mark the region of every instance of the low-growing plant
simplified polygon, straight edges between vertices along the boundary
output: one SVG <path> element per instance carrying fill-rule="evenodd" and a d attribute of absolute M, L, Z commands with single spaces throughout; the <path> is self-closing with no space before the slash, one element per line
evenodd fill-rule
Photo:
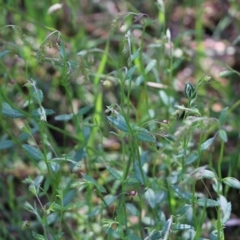
<path fill-rule="evenodd" d="M 28 195 L 18 200 L 21 207 L 29 212 L 27 219 L 21 219 L 23 231 L 32 231 L 27 237 L 40 240 L 49 239 L 154 239 L 224 239 L 224 228 L 231 215 L 232 207 L 227 198 L 229 188 L 240 189 L 240 181 L 230 176 L 222 177 L 222 167 L 225 147 L 228 137 L 224 125 L 229 113 L 228 107 L 222 109 L 218 117 L 213 117 L 199 104 L 204 96 L 199 97 L 200 88 L 211 84 L 211 77 L 204 76 L 194 84 L 186 81 L 181 101 L 176 98 L 172 87 L 160 81 L 158 71 L 162 65 L 167 66 L 166 75 L 170 82 L 173 76 L 174 66 L 174 58 L 171 50 L 165 62 L 156 56 L 152 48 L 161 48 L 164 53 L 166 44 L 172 45 L 170 29 L 164 33 L 160 44 L 144 46 L 144 35 L 147 27 L 153 23 L 146 14 L 129 13 L 113 20 L 111 34 L 117 30 L 118 24 L 125 24 L 127 29 L 122 39 L 123 52 L 121 57 L 111 55 L 111 35 L 108 39 L 104 50 L 95 48 L 81 50 L 72 59 L 66 48 L 66 43 L 59 31 L 52 31 L 43 41 L 36 53 L 36 64 L 49 64 L 58 70 L 60 85 L 64 92 L 63 100 L 68 108 L 49 108 L 44 91 L 53 98 L 58 94 L 50 88 L 50 93 L 42 89 L 40 81 L 32 77 L 25 81 L 22 88 L 16 87 L 15 91 L 20 101 L 14 98 L 14 94 L 8 92 L 9 87 L 7 82 L 3 83 L 0 90 L 1 110 L 1 120 L 4 130 L 0 142 L 0 150 L 4 152 L 2 160 L 6 166 L 14 164 L 14 160 L 7 159 L 13 152 L 17 153 L 14 157 L 37 170 L 22 181 L 32 196 Z M 104 148 L 104 142 L 106 138 L 119 145 L 116 152 L 107 152 Z M 141 39 L 133 38 L 134 21 L 140 22 L 142 33 Z M 104 106 L 105 96 L 104 91 L 112 91 L 116 96 L 111 104 Z M 52 129 L 64 137 L 64 147 L 58 146 L 58 142 L 51 134 Z M 48 122 L 53 113 L 55 122 L 63 122 L 62 129 Z M 80 97 L 84 104 L 80 106 L 74 101 L 77 95 L 76 90 L 84 95 Z M 149 90 L 149 78 L 154 80 L 152 85 L 157 88 L 157 94 Z M 47 50 L 52 47 L 56 51 L 54 56 L 47 56 Z M 78 73 L 83 80 L 77 83 L 72 80 Z M 1 58 L 7 57 L 10 51 L 5 50 L 0 53 Z M 138 93 L 137 104 L 133 101 L 134 91 Z M 92 59 L 98 62 L 98 68 L 90 64 Z M 218 148 L 218 156 L 213 151 L 214 147 Z M 16 133 L 11 126 L 19 127 Z M 107 72 L 107 65 L 111 66 L 111 71 Z M 14 26 L 7 26 L 12 29 L 20 29 Z M 7 239 L 7 230 L 2 232 Z"/>

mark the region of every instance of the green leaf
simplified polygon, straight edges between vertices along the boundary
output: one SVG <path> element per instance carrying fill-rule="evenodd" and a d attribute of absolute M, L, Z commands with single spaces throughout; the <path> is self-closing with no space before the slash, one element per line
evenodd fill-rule
<path fill-rule="evenodd" d="M 40 108 L 36 109 L 31 112 L 31 116 L 34 117 L 38 118 L 42 116 L 43 115 L 42 110 L 43 109 Z M 45 113 L 46 116 L 51 115 L 55 113 L 53 110 L 49 109 L 44 109 Z"/>
<path fill-rule="evenodd" d="M 63 114 L 61 115 L 55 116 L 55 118 L 54 119 L 58 121 L 68 121 L 72 119 L 73 115 L 74 114 Z"/>
<path fill-rule="evenodd" d="M 82 174 L 84 179 L 89 183 L 93 184 L 95 186 L 99 192 L 106 193 L 106 189 L 102 186 L 96 182 L 97 181 L 88 175 L 84 174 Z"/>
<path fill-rule="evenodd" d="M 216 137 L 211 137 L 213 138 L 210 138 L 204 142 L 201 146 L 200 151 L 204 151 L 208 149 L 211 145 L 213 142 L 215 138 Z"/>
<path fill-rule="evenodd" d="M 149 156 L 148 151 L 144 151 L 143 153 L 142 151 L 140 158 L 141 166 L 142 166 L 150 160 Z"/>
<path fill-rule="evenodd" d="M 240 181 L 238 179 L 231 177 L 227 177 L 223 179 L 222 178 L 223 183 L 231 187 L 238 189 L 240 189 Z"/>
<path fill-rule="evenodd" d="M 227 134 L 225 130 L 221 129 L 218 131 L 219 137 L 220 137 L 222 141 L 227 142 L 228 140 Z"/>
<path fill-rule="evenodd" d="M 134 65 L 134 66 L 129 69 L 125 77 L 125 80 L 132 79 L 132 77 L 137 68 L 138 67 Z"/>
<path fill-rule="evenodd" d="M 14 145 L 14 142 L 11 140 L 4 140 L 0 141 L 0 150 L 2 150 L 10 148 Z"/>
<path fill-rule="evenodd" d="M 146 129 L 141 128 L 141 130 L 137 131 L 136 134 L 137 139 L 144 142 L 154 142 L 155 144 L 156 140 L 151 134 L 150 136 L 150 134 Z"/>
<path fill-rule="evenodd" d="M 218 77 L 224 78 L 229 76 L 235 73 L 234 72 L 234 71 L 229 70 L 227 71 L 223 71 L 218 74 L 220 76 Z"/>
<path fill-rule="evenodd" d="M 32 135 L 39 131 L 39 130 L 38 126 L 36 126 L 33 128 L 28 128 L 28 127 L 26 124 L 22 129 L 23 132 L 19 135 L 18 140 L 20 141 L 24 141 L 26 140 Z"/>
<path fill-rule="evenodd" d="M 191 164 L 197 160 L 199 156 L 197 153 L 192 153 L 187 159 L 184 164 L 185 166 Z"/>
<path fill-rule="evenodd" d="M 170 229 L 175 230 L 181 230 L 194 229 L 194 227 L 190 225 L 186 224 L 175 224 L 177 225 L 172 225 L 174 226 Z"/>
<path fill-rule="evenodd" d="M 125 206 L 123 207 L 122 203 L 117 209 L 117 215 L 116 213 L 117 219 L 117 220 L 121 225 L 125 226 L 126 224 L 126 219 L 127 219 L 126 215 Z"/>
<path fill-rule="evenodd" d="M 212 179 L 216 177 L 214 172 L 208 170 L 204 170 L 200 172 L 200 176 L 203 178 Z"/>
<path fill-rule="evenodd" d="M 114 202 L 116 201 L 118 197 L 116 196 L 110 195 L 108 195 L 104 197 L 104 200 L 107 205 L 108 206 L 109 206 Z"/>
<path fill-rule="evenodd" d="M 37 89 L 38 90 L 34 90 L 34 92 L 32 94 L 33 99 L 35 103 L 41 104 L 43 100 L 43 92 L 41 90 Z"/>
<path fill-rule="evenodd" d="M 192 194 L 189 192 L 183 192 L 181 188 L 175 185 L 172 185 L 172 187 L 174 191 L 179 197 L 188 201 L 190 201 L 192 198 Z"/>
<path fill-rule="evenodd" d="M 141 85 L 144 81 L 144 76 L 141 75 L 137 77 L 135 83 L 137 86 Z"/>
<path fill-rule="evenodd" d="M 135 176 L 138 181 L 142 184 L 144 183 L 144 181 L 143 177 L 146 178 L 146 173 L 145 175 L 144 171 L 141 171 L 140 167 L 141 169 L 141 167 L 138 162 L 138 161 L 135 160 L 133 167 L 134 173 Z M 142 173 L 143 173 L 144 176 L 142 176 Z"/>
<path fill-rule="evenodd" d="M 136 126 L 135 124 L 131 124 L 131 129 L 137 139 L 144 142 L 156 142 L 156 140 L 150 133 L 147 129 Z M 119 113 L 115 113 L 115 115 L 113 116 L 107 116 L 109 123 L 116 127 L 118 129 L 124 132 L 129 133 L 130 133 L 130 131 L 128 126 L 126 122 L 124 117 Z"/>
<path fill-rule="evenodd" d="M 213 190 L 217 193 L 221 193 L 222 191 L 222 185 L 220 181 L 219 182 L 217 178 L 213 178 L 213 180 L 212 178 L 213 182 L 212 186 Z"/>
<path fill-rule="evenodd" d="M 131 61 L 133 62 L 138 56 L 140 52 L 141 48 L 140 49 L 139 47 L 133 55 L 131 55 Z"/>
<path fill-rule="evenodd" d="M 43 181 L 44 180 L 44 176 L 42 175 L 38 175 L 34 180 L 33 182 L 34 186 L 39 187 Z"/>
<path fill-rule="evenodd" d="M 58 172 L 60 169 L 60 165 L 59 164 L 55 162 L 51 162 L 50 165 L 51 170 L 54 172 Z"/>
<path fill-rule="evenodd" d="M 115 127 L 120 130 L 124 132 L 129 132 L 129 130 L 126 122 L 124 118 L 121 114 L 118 114 L 116 117 L 112 116 L 107 116 L 108 121 Z"/>
<path fill-rule="evenodd" d="M 17 110 L 16 110 L 9 105 L 8 103 L 4 102 L 2 104 L 2 114 L 9 117 L 14 118 L 23 118 L 25 117 L 22 113 Z"/>
<path fill-rule="evenodd" d="M 156 196 L 154 192 L 151 188 L 148 188 L 146 192 L 144 194 L 145 198 L 149 204 L 151 208 L 154 208 L 156 205 Z"/>
<path fill-rule="evenodd" d="M 219 119 L 220 125 L 223 125 L 226 119 L 228 111 L 228 107 L 227 107 L 223 109 L 222 110 L 220 114 Z"/>
<path fill-rule="evenodd" d="M 60 46 L 59 49 L 59 53 L 62 59 L 65 59 L 66 56 L 65 45 L 64 41 L 61 40 Z"/>
<path fill-rule="evenodd" d="M 184 90 L 184 94 L 186 98 L 191 99 L 197 98 L 196 97 L 196 89 L 191 83 L 187 82 L 186 82 Z"/>
<path fill-rule="evenodd" d="M 5 50 L 1 52 L 0 53 L 0 58 L 1 58 L 6 55 L 6 54 L 11 52 L 12 51 Z"/>
<path fill-rule="evenodd" d="M 152 60 L 148 63 L 148 64 L 145 69 L 145 74 L 146 74 L 152 70 L 156 64 L 156 60 L 154 59 Z"/>
<path fill-rule="evenodd" d="M 105 232 L 108 236 L 107 240 L 108 239 L 121 239 L 121 232 L 119 232 L 119 228 L 118 227 L 115 229 L 114 229 L 110 227 L 106 229 L 105 228 Z"/>
<path fill-rule="evenodd" d="M 44 157 L 41 151 L 38 149 L 30 145 L 24 144 L 22 146 L 25 151 L 30 155 L 30 157 L 37 161 L 41 161 Z"/>
<path fill-rule="evenodd" d="M 91 211 L 89 212 L 88 217 L 92 217 L 96 216 L 100 213 L 102 209 L 101 210 L 101 206 L 96 206 L 98 207 L 93 207 Z"/>
<path fill-rule="evenodd" d="M 44 182 L 44 185 L 43 186 L 44 192 L 47 192 L 50 186 L 51 182 L 50 176 L 49 178 L 48 176 Z"/>
<path fill-rule="evenodd" d="M 127 211 L 131 214 L 130 215 L 134 216 L 138 216 L 139 212 L 138 208 L 133 204 L 131 203 L 126 203 L 126 207 Z"/>
<path fill-rule="evenodd" d="M 177 212 L 178 215 L 185 215 L 187 211 L 191 208 L 191 205 L 187 204 L 184 205 L 184 206 L 180 208 Z"/>
<path fill-rule="evenodd" d="M 221 209 L 221 213 L 222 217 L 221 216 L 221 221 L 223 225 L 230 219 L 231 211 L 232 210 L 231 203 L 229 202 L 227 202 L 226 198 L 224 196 L 220 195 L 218 201 L 220 205 Z"/>
<path fill-rule="evenodd" d="M 133 233 L 130 233 L 130 234 L 126 236 L 125 240 L 141 240 L 141 238 Z M 153 240 L 152 237 L 151 240 Z"/>
<path fill-rule="evenodd" d="M 207 207 L 215 207 L 219 206 L 219 203 L 217 201 L 210 199 L 204 198 L 200 198 L 196 200 L 196 204 L 200 205 L 198 206 Z"/>
<path fill-rule="evenodd" d="M 165 106 L 169 106 L 170 105 L 172 101 L 170 96 L 165 92 L 167 91 L 160 90 L 159 93 L 161 99 Z"/>
<path fill-rule="evenodd" d="M 37 233 L 33 231 L 32 230 L 32 235 L 34 239 L 39 240 L 45 240 L 44 236 Z"/>
<path fill-rule="evenodd" d="M 170 142 L 175 142 L 176 140 L 174 136 L 170 134 L 167 134 L 163 136 L 164 138 Z"/>
<path fill-rule="evenodd" d="M 211 232 L 209 236 L 210 240 L 223 240 L 224 238 L 223 239 L 223 234 L 221 230 L 219 233 L 219 230 L 215 230 Z M 219 235 L 220 233 L 220 237 Z"/>
<path fill-rule="evenodd" d="M 121 180 L 122 179 L 122 175 L 121 177 L 122 173 L 121 175 L 118 171 L 109 166 L 106 166 L 106 167 L 112 176 L 117 180 Z"/>
<path fill-rule="evenodd" d="M 82 115 L 86 114 L 93 109 L 93 106 L 91 105 L 87 105 L 89 106 L 86 106 L 80 109 L 79 110 L 77 114 L 78 116 L 82 116 Z"/>

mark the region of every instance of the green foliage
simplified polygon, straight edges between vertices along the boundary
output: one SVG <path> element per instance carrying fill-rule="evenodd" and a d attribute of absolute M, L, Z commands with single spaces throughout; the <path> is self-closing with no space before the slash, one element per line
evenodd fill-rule
<path fill-rule="evenodd" d="M 146 1 L 146 7 L 153 15 L 152 20 L 148 14 L 138 12 L 129 0 L 118 6 L 130 11 L 118 16 L 107 14 L 106 9 L 94 0 L 88 5 L 79 2 L 86 11 L 77 8 L 74 1 L 66 1 L 61 5 L 44 2 L 34 3 L 26 0 L 23 13 L 18 4 L 8 1 L 1 3 L 7 21 L 12 21 L 20 26 L 10 25 L 5 21 L 0 31 L 3 39 L 0 57 L 2 70 L 0 78 L 0 115 L 1 127 L 0 146 L 1 160 L 0 167 L 3 180 L 0 184 L 2 195 L 0 202 L 2 225 L 0 233 L 4 239 L 52 239 L 165 239 L 225 239 L 224 229 L 233 212 L 234 201 L 229 203 L 229 190 L 240 189 L 240 182 L 237 178 L 239 170 L 239 158 L 238 145 L 239 125 L 237 108 L 240 103 L 228 88 L 224 88 L 217 80 L 205 74 L 200 64 L 204 56 L 201 46 L 203 30 L 199 18 L 193 31 L 196 42 L 196 58 L 192 63 L 196 69 L 190 83 L 188 79 L 175 85 L 182 73 L 178 70 L 189 64 L 184 42 L 190 32 L 184 32 L 176 38 L 166 26 L 173 2 L 158 1 L 154 7 Z M 92 31 L 90 21 L 77 18 L 82 14 L 95 13 L 90 5 L 100 8 L 102 18 L 107 17 L 106 25 Z M 220 77 L 225 78 L 239 73 L 232 69 L 218 73 Z M 69 19 L 62 15 L 69 12 L 73 13 Z M 61 30 L 56 30 L 59 22 L 64 25 Z M 213 111 L 216 104 L 221 107 L 219 111 Z M 110 27 L 109 17 L 114 17 Z"/>

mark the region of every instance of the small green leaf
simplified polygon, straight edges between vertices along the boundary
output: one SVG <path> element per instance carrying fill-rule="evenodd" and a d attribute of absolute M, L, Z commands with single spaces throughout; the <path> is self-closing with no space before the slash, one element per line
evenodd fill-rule
<path fill-rule="evenodd" d="M 88 217 L 94 217 L 98 215 L 101 211 L 102 210 L 100 206 L 95 206 L 97 207 L 93 207 L 91 211 L 88 213 Z"/>
<path fill-rule="evenodd" d="M 30 157 L 37 161 L 41 161 L 44 157 L 41 151 L 38 149 L 30 145 L 25 144 L 21 146 L 23 147 L 23 148 L 30 156 Z"/>
<path fill-rule="evenodd" d="M 115 127 L 120 130 L 124 132 L 129 132 L 129 130 L 126 122 L 123 116 L 119 114 L 116 117 L 112 116 L 107 116 L 108 121 Z"/>
<path fill-rule="evenodd" d="M 145 69 L 145 74 L 146 74 L 152 70 L 156 64 L 156 60 L 154 59 L 152 60 L 148 63 L 148 64 Z"/>
<path fill-rule="evenodd" d="M 219 117 L 219 121 L 221 125 L 223 125 L 226 119 L 226 118 L 228 111 L 228 107 L 227 107 L 223 109 L 222 110 Z"/>
<path fill-rule="evenodd" d="M 173 225 L 172 230 L 181 230 L 194 229 L 194 227 L 190 225 L 186 224 L 175 224 L 177 225 Z"/>
<path fill-rule="evenodd" d="M 203 178 L 212 179 L 216 177 L 214 172 L 208 170 L 204 170 L 200 172 L 200 176 Z"/>
<path fill-rule="evenodd" d="M 141 240 L 141 238 L 133 233 L 131 233 L 127 235 L 125 239 L 126 240 Z M 152 237 L 151 240 L 154 240 Z"/>
<path fill-rule="evenodd" d="M 141 48 L 140 49 L 139 47 L 133 55 L 131 55 L 131 61 L 133 62 L 138 56 L 140 52 Z"/>
<path fill-rule="evenodd" d="M 44 180 L 44 176 L 42 175 L 38 175 L 34 180 L 33 182 L 34 186 L 39 187 L 43 181 Z"/>
<path fill-rule="evenodd" d="M 14 145 L 14 142 L 11 140 L 4 140 L 0 141 L 0 150 L 4 150 L 10 148 Z"/>
<path fill-rule="evenodd" d="M 174 191 L 179 197 L 188 201 L 190 201 L 192 198 L 192 194 L 189 192 L 183 192 L 181 188 L 175 185 L 172 185 L 172 187 Z"/>
<path fill-rule="evenodd" d="M 38 188 L 36 187 L 32 184 L 29 186 L 29 191 L 35 196 L 39 195 L 38 194 Z"/>
<path fill-rule="evenodd" d="M 144 177 L 146 180 L 146 175 L 143 170 L 142 172 L 140 168 L 143 167 L 139 165 L 138 161 L 135 161 L 134 164 L 133 168 L 134 172 L 134 174 L 135 176 L 139 183 L 140 182 L 142 185 L 144 182 Z"/>
<path fill-rule="evenodd" d="M 132 79 L 132 77 L 137 68 L 138 67 L 134 65 L 134 66 L 130 68 L 127 72 L 126 77 L 125 75 L 125 80 Z"/>
<path fill-rule="evenodd" d="M 180 208 L 177 212 L 178 215 L 185 215 L 187 211 L 191 208 L 191 205 L 189 204 L 185 204 L 184 206 Z"/>
<path fill-rule="evenodd" d="M 164 138 L 170 142 L 175 142 L 176 140 L 174 136 L 170 134 L 167 134 L 163 136 Z"/>
<path fill-rule="evenodd" d="M 222 215 L 221 220 L 222 224 L 225 224 L 230 218 L 232 207 L 231 208 L 231 203 L 229 202 L 227 202 L 226 198 L 223 196 L 221 194 L 218 200 L 219 203 L 221 208 L 221 213 Z"/>
<path fill-rule="evenodd" d="M 218 77 L 224 78 L 229 76 L 233 74 L 234 74 L 234 72 L 229 70 L 227 71 L 223 71 L 218 74 L 220 76 Z"/>
<path fill-rule="evenodd" d="M 114 202 L 116 201 L 118 197 L 116 196 L 110 195 L 108 195 L 104 197 L 104 200 L 107 206 L 109 206 Z"/>
<path fill-rule="evenodd" d="M 224 238 L 223 239 L 223 235 L 222 231 L 216 230 L 215 230 L 211 232 L 209 236 L 210 240 L 223 240 Z M 220 237 L 219 235 L 220 233 Z"/>
<path fill-rule="evenodd" d="M 231 187 L 235 188 L 240 189 L 240 181 L 238 179 L 231 177 L 227 177 L 223 179 L 222 178 L 223 183 Z"/>
<path fill-rule="evenodd" d="M 65 59 L 66 56 L 65 45 L 64 41 L 61 41 L 59 49 L 59 53 L 62 59 Z"/>
<path fill-rule="evenodd" d="M 122 173 L 121 175 L 120 173 L 111 167 L 110 166 L 106 166 L 106 167 L 112 176 L 117 180 L 121 180 L 122 179 L 122 175 L 121 177 Z"/>
<path fill-rule="evenodd" d="M 192 83 L 186 82 L 184 90 L 184 94 L 186 98 L 191 99 L 197 98 L 196 97 L 196 91 L 195 87 L 191 84 Z"/>
<path fill-rule="evenodd" d="M 38 126 L 33 127 L 35 128 L 30 128 L 30 127 L 26 125 L 20 130 L 24 131 L 19 135 L 18 140 L 20 141 L 24 141 L 26 140 L 31 136 L 37 132 L 38 132 L 39 129 Z"/>
<path fill-rule="evenodd" d="M 124 207 L 121 203 L 120 207 L 119 205 L 117 209 L 117 215 L 116 213 L 117 219 L 117 220 L 121 225 L 125 226 L 126 224 L 126 219 L 127 219 L 126 215 L 125 206 Z"/>
<path fill-rule="evenodd" d="M 77 114 L 78 116 L 82 116 L 82 115 L 86 114 L 93 109 L 93 106 L 91 105 L 87 105 L 89 106 L 86 106 L 80 109 L 79 110 Z"/>
<path fill-rule="evenodd" d="M 41 90 L 37 89 L 38 90 L 34 90 L 34 92 L 32 94 L 33 100 L 34 98 L 35 103 L 41 104 L 43 100 L 43 92 Z"/>
<path fill-rule="evenodd" d="M 134 216 L 138 216 L 139 212 L 138 208 L 133 204 L 131 203 L 126 203 L 126 207 L 127 211 L 129 211 L 130 214 Z"/>
<path fill-rule="evenodd" d="M 31 116 L 33 117 L 37 117 L 37 118 L 42 116 L 43 115 L 42 110 L 43 109 L 39 108 L 37 109 L 36 109 L 31 112 Z M 49 109 L 44 109 L 45 113 L 46 116 L 51 115 L 55 113 L 53 110 Z"/>
<path fill-rule="evenodd" d="M 2 114 L 9 117 L 14 118 L 23 118 L 25 117 L 22 113 L 17 110 L 16 110 L 9 105 L 8 103 L 4 102 L 2 104 Z"/>
<path fill-rule="evenodd" d="M 227 142 L 228 140 L 227 134 L 225 130 L 221 129 L 220 129 L 218 133 L 220 138 L 221 138 L 222 141 Z"/>
<path fill-rule="evenodd" d="M 213 178 L 213 180 L 212 178 L 213 182 L 212 186 L 213 190 L 217 193 L 221 193 L 222 191 L 222 185 L 220 181 L 219 182 L 217 178 Z"/>
<path fill-rule="evenodd" d="M 210 199 L 204 198 L 200 198 L 196 200 L 196 204 L 200 205 L 198 206 L 207 207 L 215 207 L 219 206 L 219 203 L 217 201 Z"/>
<path fill-rule="evenodd" d="M 135 83 L 138 87 L 139 86 L 144 82 L 144 76 L 141 75 L 137 77 Z"/>
<path fill-rule="evenodd" d="M 215 138 L 216 137 L 211 137 L 213 138 L 210 138 L 204 142 L 201 146 L 200 151 L 204 151 L 208 149 L 211 145 L 213 142 Z"/>
<path fill-rule="evenodd" d="M 68 121 L 72 119 L 73 115 L 74 114 L 63 114 L 61 115 L 55 116 L 55 118 L 54 119 L 58 121 Z"/>
<path fill-rule="evenodd" d="M 7 54 L 11 52 L 7 50 L 0 52 L 0 58 L 1 58 Z"/>
<path fill-rule="evenodd" d="M 159 93 L 160 97 L 162 101 L 165 106 L 169 106 L 171 104 L 172 100 L 170 96 L 165 92 L 167 91 L 160 90 Z"/>
<path fill-rule="evenodd" d="M 99 192 L 106 193 L 106 189 L 102 186 L 96 182 L 97 181 L 88 175 L 84 174 L 82 174 L 84 179 L 89 183 L 93 184 L 95 186 Z"/>
<path fill-rule="evenodd" d="M 197 153 L 192 153 L 187 159 L 184 164 L 185 166 L 191 164 L 197 160 L 199 156 Z"/>
<path fill-rule="evenodd" d="M 156 139 L 151 135 L 150 134 L 146 129 L 141 128 L 141 130 L 137 131 L 136 134 L 137 139 L 144 142 L 156 142 Z"/>
<path fill-rule="evenodd" d="M 59 164 L 55 162 L 51 162 L 50 165 L 51 170 L 54 172 L 59 172 L 60 168 L 60 165 Z"/>
<path fill-rule="evenodd" d="M 149 156 L 148 151 L 144 151 L 144 153 L 143 151 L 140 157 L 141 166 L 142 166 L 150 160 Z"/>
<path fill-rule="evenodd" d="M 39 240 L 45 240 L 44 236 L 37 233 L 33 231 L 32 230 L 32 235 L 34 239 Z"/>
<path fill-rule="evenodd" d="M 144 194 L 145 198 L 149 204 L 151 208 L 154 208 L 156 205 L 156 196 L 154 192 L 151 188 L 148 188 L 146 192 Z"/>

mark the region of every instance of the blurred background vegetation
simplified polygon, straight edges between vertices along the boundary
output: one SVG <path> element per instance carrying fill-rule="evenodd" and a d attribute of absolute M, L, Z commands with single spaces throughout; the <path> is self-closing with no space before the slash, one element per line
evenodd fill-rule
<path fill-rule="evenodd" d="M 128 96 L 131 108 L 128 112 L 131 120 L 141 125 L 150 120 L 151 113 L 158 122 L 169 121 L 175 110 L 175 105 L 186 105 L 187 101 L 183 93 L 186 82 L 196 85 L 200 78 L 209 78 L 209 83 L 199 88 L 197 104 L 203 115 L 216 119 L 226 106 L 229 110 L 224 127 L 228 137 L 223 154 L 220 150 L 222 145 L 218 140 L 211 149 L 201 157 L 201 166 L 209 164 L 216 170 L 221 153 L 223 157 L 221 171 L 222 177 L 231 176 L 239 179 L 240 161 L 239 131 L 240 127 L 240 83 L 239 79 L 240 65 L 240 5 L 238 1 L 230 0 L 178 0 L 121 1 L 113 0 L 66 0 L 58 1 L 5 0 L 0 3 L 1 12 L 0 21 L 0 70 L 1 102 L 8 102 L 11 106 L 29 113 L 35 109 L 29 102 L 32 97 L 31 91 L 26 85 L 32 78 L 44 95 L 42 103 L 45 109 L 53 110 L 54 114 L 48 115 L 43 137 L 41 128 L 31 120 L 31 115 L 26 115 L 32 130 L 36 127 L 37 131 L 30 134 L 35 137 L 29 139 L 21 138 L 26 121 L 20 118 L 11 119 L 1 113 L 0 139 L 2 143 L 0 147 L 0 233 L 1 239 L 32 239 L 31 229 L 40 232 L 35 216 L 24 208 L 25 201 L 39 204 L 23 182 L 30 175 L 33 180 L 36 176 L 43 175 L 44 170 L 21 149 L 22 139 L 31 144 L 43 145 L 43 138 L 50 144 L 57 156 L 63 155 L 74 156 L 76 161 L 90 161 L 83 170 L 97 180 L 110 191 L 112 180 L 106 172 L 104 161 L 115 162 L 116 167 L 120 167 L 122 144 L 119 138 L 109 132 L 113 130 L 107 121 L 105 114 L 106 107 L 116 103 L 121 106 L 127 104 L 123 96 Z M 82 195 L 72 190 L 70 185 L 80 176 L 73 172 L 70 165 L 62 163 L 61 168 L 61 175 L 57 175 L 68 185 L 68 197 L 66 201 L 75 203 L 79 212 L 66 214 L 63 229 L 65 235 L 64 239 L 103 239 L 97 219 L 91 222 L 87 217 L 82 219 L 78 216 L 86 214 L 78 200 L 82 199 Z M 133 53 L 140 49 L 142 58 L 136 58 L 135 63 L 140 66 L 137 70 L 135 84 L 130 91 L 121 88 L 121 84 L 116 81 L 116 76 L 128 66 L 129 38 Z M 238 190 L 229 190 L 226 197 L 232 204 L 232 212 L 231 219 L 235 219 L 226 228 L 226 239 L 239 239 L 239 214 L 240 210 Z M 157 167 L 153 175 L 161 171 L 162 157 L 154 150 L 151 158 L 157 159 Z M 87 200 L 93 205 L 99 203 L 99 195 L 88 192 Z M 201 183 L 196 184 L 197 191 L 203 192 L 206 185 L 215 197 L 210 183 L 206 180 L 205 185 Z M 169 131 L 173 134 L 184 119 L 184 112 Z M 9 138 L 14 139 L 15 145 L 5 148 L 4 141 Z M 214 136 L 215 126 L 209 126 L 207 137 Z M 77 111 L 79 117 L 66 122 L 66 118 Z M 47 190 L 50 197 L 55 194 L 54 185 Z M 192 140 L 198 142 L 199 136 L 196 132 Z M 172 152 L 164 144 L 158 146 Z M 216 214 L 210 211 L 208 215 L 210 219 Z M 94 236 L 87 235 L 87 230 L 94 232 Z M 143 149 L 154 148 L 142 144 Z M 42 203 L 48 202 L 43 195 Z M 31 228 L 22 225 L 30 223 Z M 91 225 L 84 230 L 84 224 Z M 121 193 L 116 185 L 116 192 Z M 146 71 L 147 65 L 151 71 Z"/>

